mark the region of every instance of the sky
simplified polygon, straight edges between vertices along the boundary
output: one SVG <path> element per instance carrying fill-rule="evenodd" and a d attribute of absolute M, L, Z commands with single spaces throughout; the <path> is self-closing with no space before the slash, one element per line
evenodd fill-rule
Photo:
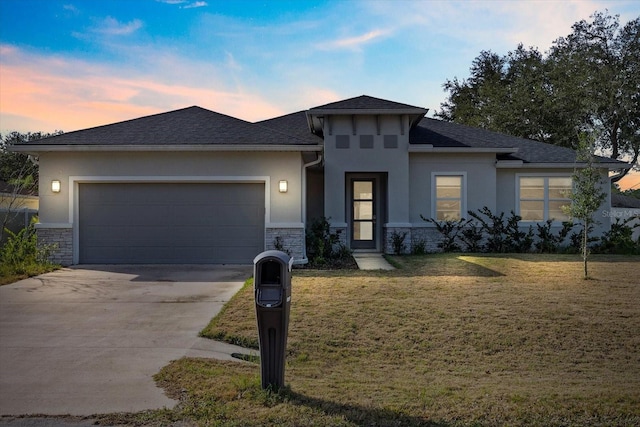
<path fill-rule="evenodd" d="M 364 94 L 430 109 L 430 117 L 447 97 L 441 85 L 448 79 L 468 77 L 471 62 L 484 49 L 504 55 L 521 44 L 546 52 L 558 37 L 569 35 L 572 23 L 589 18 L 593 12 L 608 10 L 624 23 L 640 15 L 640 3 L 636 0 L 533 0 L 511 1 L 366 0 L 316 1 L 294 0 L 251 1 L 217 0 L 0 0 L 0 132 L 72 131 L 195 105 L 249 121 L 261 120 Z"/>

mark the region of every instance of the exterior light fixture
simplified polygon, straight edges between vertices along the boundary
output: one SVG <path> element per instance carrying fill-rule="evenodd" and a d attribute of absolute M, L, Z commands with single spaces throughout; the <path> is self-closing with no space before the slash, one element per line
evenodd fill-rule
<path fill-rule="evenodd" d="M 286 180 L 280 180 L 279 183 L 279 192 L 282 193 L 286 193 L 288 190 L 288 181 Z"/>
<path fill-rule="evenodd" d="M 61 190 L 61 182 L 58 180 L 52 180 L 51 183 L 51 191 L 54 193 L 59 193 Z"/>

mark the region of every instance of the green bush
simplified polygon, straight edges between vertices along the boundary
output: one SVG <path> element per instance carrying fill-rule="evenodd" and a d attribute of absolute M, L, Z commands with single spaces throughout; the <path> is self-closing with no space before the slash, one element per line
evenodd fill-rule
<path fill-rule="evenodd" d="M 519 252 L 530 252 L 533 242 L 533 231 L 531 227 L 525 232 L 520 229 L 519 222 L 523 219 L 511 210 L 510 216 L 506 218 L 503 212 L 498 215 L 493 214 L 486 206 L 476 212 L 470 211 L 468 213 L 472 218 L 476 220 L 480 228 L 480 232 L 487 236 L 486 243 L 481 247 L 485 252 L 496 253 Z M 478 238 L 474 233 L 471 237 Z M 478 239 L 475 244 L 480 244 Z"/>
<path fill-rule="evenodd" d="M 7 229 L 4 229 L 8 236 L 7 242 L 0 248 L 0 258 L 3 276 L 16 275 L 29 275 L 33 272 L 37 273 L 42 272 L 43 268 L 49 268 L 55 266 L 48 259 L 53 249 L 53 246 L 38 246 L 34 223 L 38 220 L 34 218 L 29 226 L 15 233 Z"/>
<path fill-rule="evenodd" d="M 349 266 L 353 261 L 350 250 L 345 245 L 340 242 L 340 232 L 331 233 L 328 219 L 324 217 L 320 217 L 311 221 L 306 231 L 306 241 L 307 255 L 309 259 L 309 265 L 316 268 L 337 267 Z"/>
<path fill-rule="evenodd" d="M 536 252 L 541 253 L 554 253 L 558 252 L 561 246 L 573 228 L 573 223 L 569 222 L 563 222 L 563 226 L 557 235 L 551 231 L 553 220 L 548 220 L 543 224 L 536 224 L 537 230 L 537 240 L 535 243 Z"/>
<path fill-rule="evenodd" d="M 628 254 L 626 255 L 640 254 L 640 238 L 636 241 L 634 241 L 632 236 L 635 228 L 640 227 L 640 223 L 633 226 L 628 225 L 636 218 L 631 217 L 624 220 L 616 219 L 615 223 L 612 223 L 610 230 L 605 233 L 601 236 L 600 241 L 594 248 L 594 252 L 609 254 Z"/>
<path fill-rule="evenodd" d="M 405 239 L 408 233 L 404 232 L 401 233 L 397 231 L 393 231 L 390 236 L 391 238 L 391 242 L 393 250 L 395 255 L 400 255 L 404 253 L 406 248 Z"/>
<path fill-rule="evenodd" d="M 457 220 L 456 221 L 452 220 L 439 221 L 432 218 L 426 218 L 421 215 L 421 217 L 424 221 L 433 223 L 438 231 L 443 237 L 437 246 L 445 252 L 456 252 L 461 250 L 461 249 L 457 242 L 458 235 L 467 223 L 467 221 L 463 219 Z"/>
<path fill-rule="evenodd" d="M 512 211 L 509 217 L 505 218 L 504 212 L 497 216 L 491 212 L 487 206 L 475 212 L 469 210 L 468 214 L 473 218 L 468 220 L 461 219 L 456 221 L 438 221 L 432 218 L 420 217 L 425 221 L 433 223 L 438 232 L 442 235 L 442 239 L 437 246 L 445 252 L 454 252 L 464 250 L 459 243 L 464 243 L 466 252 L 478 252 L 501 253 L 509 252 L 520 253 L 530 252 L 534 246 L 536 252 L 541 253 L 575 252 L 582 244 L 583 233 L 571 233 L 575 225 L 571 222 L 563 222 L 560 230 L 554 233 L 552 229 L 554 220 L 548 220 L 541 224 L 536 224 L 537 231 L 534 236 L 533 227 L 529 227 L 528 231 L 523 231 L 519 225 L 522 218 Z M 617 219 L 601 237 L 590 236 L 587 242 L 594 252 L 604 254 L 640 254 L 640 239 L 633 240 L 634 229 L 640 227 L 640 224 L 630 225 L 634 217 L 623 220 Z M 593 231 L 593 224 L 589 224 L 588 235 Z M 570 242 L 570 246 L 562 246 L 566 239 Z M 424 241 L 420 248 L 424 249 Z"/>
<path fill-rule="evenodd" d="M 426 245 L 426 241 L 423 239 L 417 239 L 412 241 L 412 248 L 411 253 L 414 255 L 423 255 L 427 253 Z"/>

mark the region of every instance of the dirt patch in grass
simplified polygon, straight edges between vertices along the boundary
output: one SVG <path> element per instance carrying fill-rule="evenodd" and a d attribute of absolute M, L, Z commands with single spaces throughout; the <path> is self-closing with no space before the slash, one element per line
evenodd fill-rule
<path fill-rule="evenodd" d="M 593 257 L 591 262 L 592 280 L 583 280 L 580 260 L 576 256 L 538 255 L 490 256 L 464 255 L 395 256 L 392 261 L 402 268 L 391 272 L 294 272 L 286 376 L 287 389 L 277 395 L 259 390 L 259 365 L 184 358 L 165 368 L 156 378 L 172 396 L 181 397 L 184 417 L 204 424 L 215 420 L 223 425 L 490 425 L 614 425 L 625 426 L 640 425 L 640 261 L 640 257 Z M 247 285 L 203 334 L 238 337 L 249 342 L 257 340 L 252 287 Z"/>

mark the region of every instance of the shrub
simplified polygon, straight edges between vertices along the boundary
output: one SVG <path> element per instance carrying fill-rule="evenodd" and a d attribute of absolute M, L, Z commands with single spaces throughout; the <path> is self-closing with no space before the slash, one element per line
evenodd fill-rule
<path fill-rule="evenodd" d="M 48 267 L 54 265 L 47 260 L 54 248 L 52 245 L 38 247 L 34 224 L 38 220 L 34 218 L 29 226 L 15 233 L 7 229 L 4 229 L 8 236 L 7 242 L 0 249 L 0 258 L 3 275 L 20 275 L 27 274 L 31 271 L 40 271 L 42 266 Z"/>
<path fill-rule="evenodd" d="M 445 252 L 453 252 L 462 250 L 456 242 L 459 233 L 466 223 L 466 220 L 462 219 L 455 221 L 451 220 L 439 221 L 429 217 L 428 219 L 421 215 L 421 217 L 424 221 L 433 223 L 438 231 L 444 238 L 436 245 Z"/>
<path fill-rule="evenodd" d="M 509 217 L 505 220 L 504 211 L 498 215 L 493 214 L 486 206 L 476 212 L 468 211 L 469 215 L 477 221 L 482 233 L 487 235 L 486 242 L 483 247 L 484 251 L 492 253 L 521 252 L 526 252 L 530 251 L 533 241 L 533 231 L 530 226 L 527 232 L 521 230 L 518 223 L 523 219 L 512 211 Z"/>
<path fill-rule="evenodd" d="M 466 226 L 462 229 L 461 234 L 459 238 L 466 246 L 465 251 L 470 252 L 482 252 L 482 241 L 484 238 L 481 227 L 474 223 L 469 221 Z"/>
<path fill-rule="evenodd" d="M 328 219 L 324 217 L 320 217 L 313 220 L 306 231 L 306 240 L 307 254 L 310 266 L 315 267 L 339 267 L 352 263 L 351 251 L 344 245 L 340 241 L 340 232 L 331 233 Z"/>
<path fill-rule="evenodd" d="M 537 224 L 538 231 L 536 237 L 532 225 L 525 229 L 520 226 L 522 217 L 511 211 L 507 218 L 504 213 L 496 215 L 491 212 L 488 207 L 484 207 L 476 212 L 471 211 L 467 212 L 472 219 L 453 221 L 439 221 L 420 216 L 425 221 L 433 223 L 444 239 L 437 245 L 445 252 L 461 251 L 460 242 L 465 245 L 464 251 L 470 252 L 509 253 L 509 252 L 520 253 L 530 252 L 535 244 L 537 252 L 557 252 L 573 227 L 572 223 L 566 222 L 556 236 L 551 230 L 553 221 L 547 221 L 544 225 Z M 577 236 L 571 236 L 573 240 Z"/>
<path fill-rule="evenodd" d="M 640 254 L 640 237 L 635 243 L 632 236 L 635 228 L 640 227 L 640 223 L 630 227 L 629 223 L 635 219 L 633 216 L 624 220 L 617 218 L 615 222 L 611 224 L 611 229 L 601 236 L 600 241 L 594 248 L 594 252 L 613 254 Z"/>
<path fill-rule="evenodd" d="M 405 243 L 405 239 L 408 233 L 406 232 L 399 232 L 394 230 L 390 235 L 391 239 L 392 249 L 393 247 L 394 254 L 399 255 L 404 253 L 406 247 Z"/>
<path fill-rule="evenodd" d="M 534 234 L 532 226 L 529 226 L 528 231 L 522 231 L 518 224 L 523 218 L 511 211 L 510 216 L 508 218 L 505 226 L 506 240 L 505 250 L 509 252 L 514 252 L 521 253 L 530 252 L 533 244 L 534 239 L 533 236 Z"/>
<path fill-rule="evenodd" d="M 426 246 L 426 241 L 423 239 L 417 239 L 412 241 L 412 249 L 411 253 L 414 255 L 423 255 L 427 253 Z"/>
<path fill-rule="evenodd" d="M 556 236 L 551 230 L 553 222 L 553 220 L 548 220 L 543 224 L 536 224 L 537 230 L 537 240 L 535 244 L 536 251 L 540 253 L 553 253 L 557 252 L 573 228 L 573 223 L 569 222 L 562 222 L 562 228 Z"/>
<path fill-rule="evenodd" d="M 506 240 L 505 239 L 504 212 L 499 215 L 494 215 L 486 206 L 476 212 L 469 211 L 468 214 L 478 222 L 482 231 L 488 235 L 484 247 L 484 251 L 499 253 L 506 252 L 505 250 Z"/>

